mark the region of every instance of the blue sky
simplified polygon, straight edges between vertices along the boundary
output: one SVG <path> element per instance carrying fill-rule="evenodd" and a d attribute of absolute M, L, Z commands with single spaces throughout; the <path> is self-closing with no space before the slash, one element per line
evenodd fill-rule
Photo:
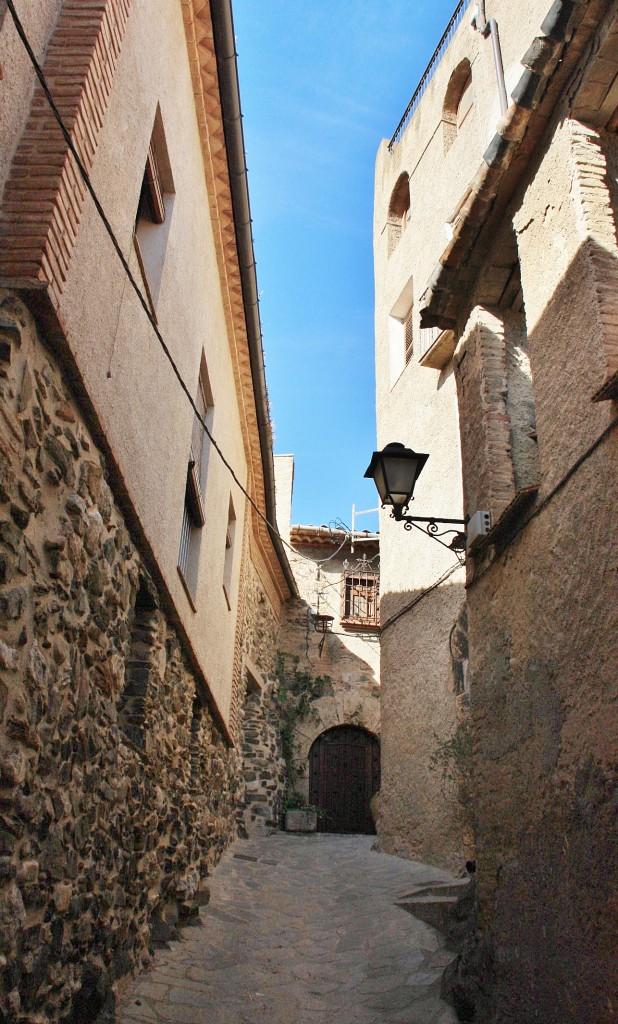
<path fill-rule="evenodd" d="M 328 0 L 234 0 L 234 16 L 267 377 L 277 453 L 295 454 L 293 522 L 319 524 L 338 518 L 350 525 L 352 503 L 364 509 L 377 505 L 375 488 L 362 477 L 375 445 L 373 320 L 374 310 L 372 235 L 374 166 L 380 139 L 391 136 L 455 7 L 455 0 Z M 365 516 L 358 527 L 377 528 L 377 517 Z"/>

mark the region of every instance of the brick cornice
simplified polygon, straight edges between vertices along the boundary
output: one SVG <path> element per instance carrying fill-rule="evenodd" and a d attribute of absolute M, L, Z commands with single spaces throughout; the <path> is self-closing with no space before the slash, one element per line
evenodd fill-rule
<path fill-rule="evenodd" d="M 37 82 L 25 130 L 16 151 L 4 192 L 0 230 L 0 281 L 4 286 L 31 289 L 45 288 L 54 307 L 58 311 L 84 208 L 86 187 L 41 87 Z M 131 0 L 65 0 L 45 56 L 44 72 L 57 106 L 86 171 L 91 170 L 131 7 Z"/>
<path fill-rule="evenodd" d="M 608 186 L 609 173 L 601 139 L 596 129 L 572 119 L 568 121 L 573 185 L 579 201 L 577 208 L 590 266 L 596 302 L 598 327 L 605 358 L 605 380 L 593 399 L 597 401 L 618 398 L 618 312 L 616 300 L 618 293 L 618 243 L 611 197 Z"/>
<path fill-rule="evenodd" d="M 227 154 L 212 21 L 209 0 L 181 0 L 200 138 L 207 184 L 216 254 L 222 287 L 223 301 L 233 363 L 236 389 L 242 421 L 245 450 L 248 466 L 247 489 L 260 510 L 265 514 L 266 498 L 256 401 L 248 338 Z M 251 509 L 252 551 L 259 551 L 263 565 L 267 566 L 279 604 L 286 599 L 290 592 L 279 560 L 274 550 L 267 526 Z"/>

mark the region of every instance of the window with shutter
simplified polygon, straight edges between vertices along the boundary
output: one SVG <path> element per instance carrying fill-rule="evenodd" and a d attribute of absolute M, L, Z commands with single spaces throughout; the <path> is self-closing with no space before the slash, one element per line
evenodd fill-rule
<path fill-rule="evenodd" d="M 214 404 L 204 357 L 202 357 L 195 404 L 199 415 L 194 414 L 187 466 L 187 473 L 178 561 L 178 570 L 185 589 L 193 607 L 196 593 L 202 528 L 206 519 L 204 500 L 210 448 L 210 440 L 203 423 L 212 431 L 214 416 Z"/>
<path fill-rule="evenodd" d="M 158 108 L 147 152 L 136 216 L 134 234 L 134 245 L 148 300 L 154 314 L 159 296 L 174 200 L 174 186 L 160 110 Z"/>
<path fill-rule="evenodd" d="M 236 519 L 234 507 L 230 497 L 225 544 L 224 569 L 223 587 L 226 600 L 229 609 L 231 610 L 232 604 L 231 599 L 232 593 L 234 555 L 234 543 L 236 527 Z"/>
<path fill-rule="evenodd" d="M 410 361 L 413 354 L 413 307 L 411 307 L 406 316 L 404 322 L 404 342 L 405 360 L 406 366 Z"/>

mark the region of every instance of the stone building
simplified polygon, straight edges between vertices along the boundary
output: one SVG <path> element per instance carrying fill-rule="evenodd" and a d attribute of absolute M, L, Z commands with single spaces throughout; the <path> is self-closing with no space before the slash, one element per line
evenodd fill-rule
<path fill-rule="evenodd" d="M 489 0 L 477 8 L 461 2 L 403 123 L 378 156 L 376 227 L 393 232 L 392 266 L 407 245 L 414 277 L 413 337 L 421 347 L 404 373 L 434 375 L 432 351 L 448 352 L 448 380 L 456 382 L 458 409 L 444 410 L 444 431 L 459 427 L 464 513 L 490 512 L 489 534 L 468 534 L 465 583 L 469 652 L 466 686 L 470 694 L 477 873 L 474 931 L 449 980 L 462 1019 L 496 1023 L 616 1021 L 618 992 L 616 894 L 618 883 L 616 824 L 618 723 L 615 712 L 618 687 L 616 520 L 618 469 L 617 209 L 618 5 L 605 0 L 566 2 Z M 414 406 L 402 439 L 431 454 L 418 486 L 418 506 L 434 456 L 432 432 L 422 432 L 428 411 Z M 455 483 L 454 474 L 443 473 L 429 513 L 449 514 L 444 505 Z M 378 242 L 379 280 L 390 276 L 387 242 Z M 422 620 L 405 618 L 410 645 L 421 645 Z M 396 527 L 382 530 L 382 567 L 387 565 Z M 381 439 L 392 430 L 378 394 Z M 382 684 L 391 638 L 383 636 Z M 378 332 L 378 366 L 388 359 Z M 416 672 L 407 685 L 415 694 Z"/>
<path fill-rule="evenodd" d="M 0 1021 L 90 1021 L 112 1006 L 117 979 L 146 963 L 153 942 L 167 938 L 207 897 L 206 876 L 232 836 L 242 789 L 238 742 L 247 679 L 273 675 L 282 602 L 296 589 L 281 543 L 265 522 L 275 518 L 274 473 L 257 301 L 230 1 L 164 0 L 46 0 L 15 5 L 66 132 L 58 125 L 6 3 L 0 4 L 1 113 L 0 120 L 0 624 Z"/>
<path fill-rule="evenodd" d="M 320 808 L 319 830 L 343 832 L 373 832 L 374 822 L 370 800 L 380 787 L 379 606 L 379 536 L 368 532 L 354 538 L 345 530 L 323 526 L 290 526 L 294 462 L 292 456 L 276 456 L 277 496 L 277 518 L 282 534 L 293 550 L 288 553 L 299 595 L 284 606 L 279 639 L 279 662 L 276 680 L 265 687 L 256 687 L 247 704 L 251 714 L 246 717 L 245 766 L 247 781 L 246 826 L 249 831 L 277 825 L 284 790 Z M 283 750 L 278 746 L 283 735 Z"/>
<path fill-rule="evenodd" d="M 376 164 L 374 223 L 376 370 L 378 448 L 396 440 L 431 455 L 416 491 L 413 514 L 463 517 L 456 392 L 452 361 L 455 342 L 453 333 L 421 329 L 419 299 L 437 255 L 439 238 L 432 225 L 432 202 L 440 202 L 440 218 L 445 221 L 460 195 L 465 174 L 460 155 L 448 145 L 452 125 L 444 119 L 444 99 L 452 74 L 460 76 L 465 49 L 456 37 L 422 97 L 422 102 L 396 146 L 381 145 Z M 463 673 L 454 671 L 452 638 L 457 622 L 464 623 L 465 575 L 456 554 L 447 547 L 452 535 L 442 537 L 443 546 L 418 529 L 407 533 L 384 512 L 381 517 L 382 721 L 382 771 L 380 845 L 385 851 L 461 870 L 465 859 L 463 823 L 456 792 L 435 761 L 467 712 Z M 460 130 L 464 137 L 478 133 L 478 112 L 473 106 L 461 120 Z M 433 182 L 440 173 L 442 186 L 436 196 Z M 442 585 L 425 593 L 442 576 Z"/>

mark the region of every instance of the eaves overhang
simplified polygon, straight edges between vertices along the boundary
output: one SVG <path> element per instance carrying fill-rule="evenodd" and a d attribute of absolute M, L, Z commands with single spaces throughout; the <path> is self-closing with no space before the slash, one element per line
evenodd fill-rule
<path fill-rule="evenodd" d="M 493 229 L 522 179 L 525 170 L 543 135 L 556 105 L 595 31 L 610 7 L 612 0 L 572 0 L 555 0 L 542 24 L 540 33 L 532 42 L 521 61 L 524 70 L 511 95 L 512 101 L 484 155 L 480 166 L 459 204 L 451 223 L 452 235 L 429 279 L 420 301 L 421 326 L 455 329 L 470 295 L 475 280 L 488 250 Z"/>
<path fill-rule="evenodd" d="M 243 432 L 249 467 L 249 492 L 270 525 L 252 511 L 254 535 L 276 584 L 280 601 L 297 594 L 297 587 L 281 540 L 276 529 L 275 484 L 271 426 L 266 384 L 243 132 L 231 0 L 182 0 L 190 64 L 209 195 L 219 270 L 226 295 L 224 306 L 234 350 L 234 371 L 243 419 Z"/>
<path fill-rule="evenodd" d="M 293 547 L 306 546 L 322 546 L 326 548 L 337 548 L 359 543 L 377 548 L 379 547 L 379 533 L 369 531 L 355 532 L 354 537 L 349 532 L 339 529 L 333 529 L 326 525 L 298 525 L 290 526 L 290 542 Z"/>

